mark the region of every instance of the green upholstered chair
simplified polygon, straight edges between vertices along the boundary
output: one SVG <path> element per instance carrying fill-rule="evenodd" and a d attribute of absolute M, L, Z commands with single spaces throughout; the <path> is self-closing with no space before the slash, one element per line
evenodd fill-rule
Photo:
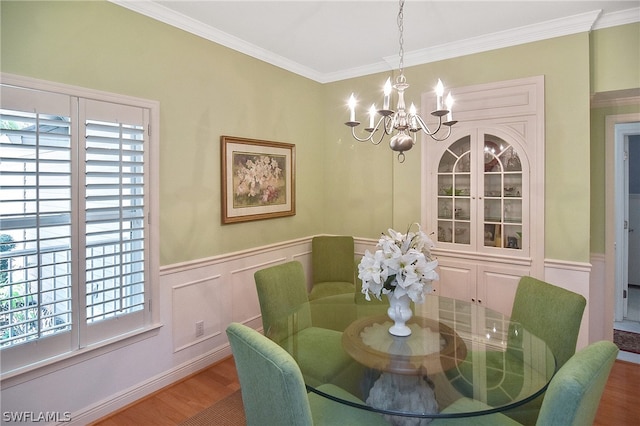
<path fill-rule="evenodd" d="M 380 415 L 339 403 L 313 393 L 307 394 L 301 371 L 293 358 L 279 346 L 256 331 L 242 324 L 231 323 L 226 330 L 230 343 L 239 378 L 247 425 L 267 426 L 344 425 L 388 425 Z M 346 398 L 354 402 L 361 402 L 356 397 L 332 385 L 321 385 L 319 390 Z"/>
<path fill-rule="evenodd" d="M 575 350 L 581 322 L 586 303 L 585 298 L 580 295 L 529 276 L 525 276 L 520 279 L 515 297 L 511 315 L 511 319 L 520 323 L 530 332 L 545 341 L 555 356 L 558 369 L 575 353 Z"/>
<path fill-rule="evenodd" d="M 512 322 L 521 324 L 527 331 L 541 339 L 549 346 L 556 360 L 556 368 L 560 368 L 575 352 L 581 322 L 586 302 L 583 296 L 529 276 L 524 276 L 519 280 L 511 315 Z M 487 403 L 494 405 L 505 403 L 518 393 L 522 383 L 522 372 L 517 368 L 523 365 L 519 362 L 510 362 L 515 358 L 521 357 L 523 343 L 520 339 L 522 335 L 510 331 L 507 343 L 507 350 L 488 353 L 486 359 L 489 373 L 486 378 L 489 383 L 496 383 L 495 387 L 487 393 Z M 472 381 L 473 373 L 470 362 L 462 362 L 457 370 L 449 371 L 447 375 L 457 388 L 463 392 L 465 386 L 469 388 Z M 534 424 L 542 402 L 542 397 L 532 401 L 512 415 L 522 424 Z M 451 380 L 454 373 L 459 373 L 461 377 L 457 380 Z M 473 352 L 469 352 L 468 357 L 473 356 Z"/>
<path fill-rule="evenodd" d="M 386 314 L 389 304 L 388 298 L 384 295 L 381 301 L 373 297 L 368 302 L 362 292 L 362 282 L 358 277 L 358 266 L 361 259 L 354 259 L 354 278 L 355 284 L 353 292 L 326 296 L 310 300 L 312 316 L 312 321 L 314 325 L 339 331 L 343 331 L 354 321 L 365 316 L 382 315 Z"/>
<path fill-rule="evenodd" d="M 317 236 L 312 239 L 312 287 L 308 299 L 313 300 L 324 297 L 345 293 L 354 294 L 355 288 L 354 279 L 355 275 L 354 264 L 355 251 L 354 246 L 354 239 L 350 236 Z"/>
<path fill-rule="evenodd" d="M 357 310 L 354 301 L 354 294 L 350 293 L 344 293 L 318 298 L 310 301 L 310 305 L 312 318 L 312 322 L 315 326 L 334 330 L 342 332 L 354 321 L 357 319 Z"/>
<path fill-rule="evenodd" d="M 350 368 L 354 362 L 342 348 L 342 332 L 313 326 L 310 306 L 308 298 L 305 274 L 299 261 L 291 261 L 256 271 L 254 275 L 265 335 L 289 352 L 294 355 L 307 381 L 314 386 L 329 382 L 339 382 L 342 374 L 349 374 Z"/>
<path fill-rule="evenodd" d="M 584 348 L 569 358 L 552 379 L 545 394 L 536 424 L 542 426 L 583 426 L 593 424 L 602 394 L 619 349 L 611 341 L 598 341 Z M 459 425 L 485 425 L 489 426 L 512 425 L 521 425 L 510 417 L 500 413 L 470 418 L 446 419 L 435 419 L 430 426 Z M 463 398 L 445 408 L 441 413 L 453 413 L 465 411 L 472 407 L 477 408 L 479 402 Z"/>

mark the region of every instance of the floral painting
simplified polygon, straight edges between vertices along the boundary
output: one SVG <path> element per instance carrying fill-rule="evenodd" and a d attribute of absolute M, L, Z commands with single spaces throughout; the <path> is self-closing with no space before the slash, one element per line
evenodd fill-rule
<path fill-rule="evenodd" d="M 234 180 L 234 207 L 242 207 L 275 204 L 284 204 L 286 200 L 286 182 L 284 176 L 286 169 L 286 157 L 282 156 L 258 155 L 234 152 L 233 164 Z"/>
<path fill-rule="evenodd" d="M 221 136 L 222 182 L 222 223 L 230 223 L 295 215 L 295 145 L 286 143 L 265 141 L 225 136 Z"/>

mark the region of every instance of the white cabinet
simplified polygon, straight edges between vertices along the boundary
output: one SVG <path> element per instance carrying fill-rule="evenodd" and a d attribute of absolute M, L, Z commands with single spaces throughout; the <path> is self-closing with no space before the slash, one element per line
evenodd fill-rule
<path fill-rule="evenodd" d="M 454 113 L 458 122 L 447 140 L 435 142 L 425 139 L 422 160 L 422 227 L 431 233 L 436 247 L 432 250 L 439 262 L 440 279 L 434 286 L 438 294 L 473 302 L 509 315 L 520 276 L 527 275 L 544 278 L 544 81 L 543 77 L 528 78 L 468 87 L 451 90 L 455 100 Z M 430 96 L 423 96 L 423 110 L 429 110 Z"/>
<path fill-rule="evenodd" d="M 453 259 L 449 257 L 439 257 L 439 264 L 438 271 L 440 278 L 434 285 L 435 294 L 456 299 L 470 301 L 502 313 L 510 315 L 518 282 L 521 276 L 531 274 L 530 267 L 523 265 L 505 265 L 481 261 L 471 261 L 467 259 Z"/>
<path fill-rule="evenodd" d="M 479 128 L 458 132 L 450 144 L 441 144 L 434 152 L 428 180 L 433 207 L 428 224 L 429 228 L 437 231 L 435 237 L 437 246 L 443 248 L 519 256 L 529 256 L 529 160 L 521 140 L 499 128 Z"/>

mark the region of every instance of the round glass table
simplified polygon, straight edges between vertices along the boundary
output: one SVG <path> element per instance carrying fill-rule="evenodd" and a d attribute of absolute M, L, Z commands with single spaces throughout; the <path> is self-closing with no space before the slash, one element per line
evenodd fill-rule
<path fill-rule="evenodd" d="M 336 298 L 317 301 L 291 311 L 287 318 L 280 318 L 275 328 L 281 344 L 298 362 L 309 391 L 357 408 L 380 413 L 392 424 L 426 424 L 433 418 L 468 417 L 515 409 L 543 393 L 556 370 L 555 358 L 545 343 L 503 314 L 473 303 L 432 295 L 428 295 L 424 304 L 412 306 L 414 315 L 406 324 L 413 330 L 409 337 L 395 337 L 387 331 L 393 323 L 386 314 L 387 305 L 379 302 L 341 303 L 345 299 Z M 462 412 L 450 412 L 445 409 L 459 398 L 471 399 Z M 327 383 L 347 391 L 357 398 L 345 398 L 343 393 L 329 391 L 334 388 Z M 267 336 L 275 330 L 266 330 Z"/>

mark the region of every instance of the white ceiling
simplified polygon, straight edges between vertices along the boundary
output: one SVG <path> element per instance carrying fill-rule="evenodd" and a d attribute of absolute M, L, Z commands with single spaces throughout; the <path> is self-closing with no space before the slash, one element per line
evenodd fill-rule
<path fill-rule="evenodd" d="M 399 68 L 399 33 L 397 25 L 398 0 L 317 1 L 307 0 L 272 1 L 162 0 L 111 0 L 117 4 L 319 82 L 329 82 Z M 509 1 L 407 0 L 404 9 L 404 65 L 408 66 L 565 35 L 640 21 L 640 1 L 580 1 L 576 0 L 554 1 L 513 0 Z"/>

